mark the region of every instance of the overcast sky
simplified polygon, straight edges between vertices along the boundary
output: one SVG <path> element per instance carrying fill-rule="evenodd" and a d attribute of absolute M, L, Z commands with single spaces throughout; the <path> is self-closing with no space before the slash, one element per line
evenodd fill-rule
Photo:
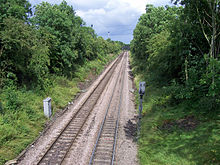
<path fill-rule="evenodd" d="M 98 35 L 106 39 L 108 38 L 108 34 L 112 40 L 116 40 L 121 41 L 125 43 L 129 43 L 132 39 L 133 31 L 137 23 L 138 19 L 145 11 L 146 4 L 152 4 L 156 6 L 160 6 L 171 5 L 170 0 L 66 0 L 68 5 L 72 5 L 77 14 L 85 21 L 87 26 L 93 25 L 93 27 Z M 29 0 L 32 5 L 40 4 L 42 1 L 46 1 L 53 4 L 60 4 L 61 0 Z"/>

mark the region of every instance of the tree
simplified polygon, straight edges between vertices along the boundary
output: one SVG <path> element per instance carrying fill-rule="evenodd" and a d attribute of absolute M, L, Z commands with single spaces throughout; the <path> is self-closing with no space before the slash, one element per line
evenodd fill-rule
<path fill-rule="evenodd" d="M 172 20 L 175 20 L 178 15 L 178 10 L 180 10 L 176 7 L 172 7 L 166 6 L 165 8 L 163 7 L 155 7 L 152 5 L 147 5 L 146 8 L 146 13 L 142 15 L 139 19 L 139 21 L 134 31 L 134 38 L 131 43 L 131 46 L 132 56 L 134 56 L 134 61 L 135 69 L 140 72 L 145 71 L 147 60 L 149 56 L 148 49 L 148 43 L 151 38 L 156 34 L 160 33 L 165 30 L 172 24 Z"/>
<path fill-rule="evenodd" d="M 198 46 L 200 50 L 202 50 L 203 55 L 207 54 L 209 55 L 205 57 L 207 65 L 205 73 L 202 80 L 200 81 L 204 84 L 209 84 L 210 93 L 211 95 L 215 95 L 217 94 L 219 90 L 217 90 L 220 83 L 217 75 L 219 74 L 220 70 L 219 71 L 219 66 L 220 64 L 218 64 L 220 51 L 220 1 L 218 0 L 204 0 L 200 1 L 178 0 L 179 1 L 175 1 L 175 3 L 180 3 L 185 6 L 184 11 L 186 17 L 187 15 L 188 19 L 188 24 L 196 24 L 191 26 L 196 26 L 201 29 L 200 30 L 202 33 L 203 37 L 208 45 L 208 47 L 207 46 Z M 203 47 L 208 48 L 208 50 L 208 51 L 203 49 L 205 48 Z"/>
<path fill-rule="evenodd" d="M 5 18 L 10 17 L 15 17 L 15 18 L 27 20 L 28 15 L 31 14 L 31 4 L 26 0 L 1 0 L 0 7 L 0 23 L 2 23 Z"/>
<path fill-rule="evenodd" d="M 152 6 L 146 6 L 146 14 L 142 15 L 134 31 L 134 39 L 132 40 L 131 47 L 133 59 L 133 65 L 135 70 L 143 74 L 148 83 L 161 86 L 159 87 L 165 86 L 171 89 L 172 96 L 178 100 L 190 99 L 198 102 L 198 105 L 206 100 L 210 103 L 204 111 L 216 110 L 219 105 L 220 95 L 220 81 L 219 77 L 220 71 L 219 53 L 220 45 L 220 25 L 219 0 L 201 0 L 203 1 L 177 0 L 184 6 L 179 8 L 168 7 L 159 9 Z M 163 14 L 161 19 L 159 14 Z"/>
<path fill-rule="evenodd" d="M 79 33 L 80 25 L 84 22 L 77 16 L 76 16 L 72 6 L 68 6 L 64 0 L 60 5 L 52 5 L 46 2 L 41 3 L 41 4 L 36 6 L 34 16 L 31 21 L 32 23 L 40 29 L 43 28 L 48 32 L 49 32 L 52 37 L 51 42 L 54 43 L 50 48 L 50 53 L 51 65 L 50 70 L 52 73 L 61 74 L 59 75 L 65 74 L 70 76 L 71 72 L 70 71 L 75 69 L 75 62 L 81 58 L 80 48 L 78 44 L 80 43 L 81 37 Z"/>
<path fill-rule="evenodd" d="M 23 21 L 13 17 L 10 17 L 3 20 L 4 30 L 0 32 L 1 43 L 2 45 L 2 50 L 0 56 L 0 66 L 1 80 L 0 85 L 2 85 L 3 81 L 7 78 L 11 79 L 20 84 L 28 84 L 32 83 L 38 85 L 43 85 L 43 81 L 45 77 L 48 73 L 49 58 L 48 57 L 48 48 L 38 36 L 37 30 L 32 28 L 31 26 L 27 24 Z"/>

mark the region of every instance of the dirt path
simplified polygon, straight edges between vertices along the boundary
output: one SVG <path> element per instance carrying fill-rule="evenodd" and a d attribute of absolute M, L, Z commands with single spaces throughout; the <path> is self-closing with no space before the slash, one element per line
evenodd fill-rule
<path fill-rule="evenodd" d="M 121 113 L 117 146 L 116 151 L 116 164 L 123 165 L 137 165 L 138 163 L 136 156 L 137 154 L 137 147 L 135 142 L 133 142 L 134 134 L 136 128 L 135 125 L 135 108 L 133 100 L 134 100 L 134 90 L 132 84 L 132 80 L 129 74 L 129 69 L 128 58 L 126 64 L 126 69 L 124 85 L 123 93 L 123 97 Z M 75 165 L 83 165 L 88 163 L 98 131 L 104 115 L 106 107 L 110 98 L 116 77 L 120 67 L 118 66 L 112 77 L 103 92 L 94 109 L 90 115 L 79 136 L 74 144 L 71 148 L 68 154 L 63 163 L 63 164 L 68 165 L 68 164 Z M 35 143 L 32 147 L 31 146 L 18 164 L 25 165 L 33 165 L 41 156 L 47 146 L 49 146 L 56 137 L 61 131 L 67 122 L 75 112 L 81 101 L 98 82 L 102 74 L 90 87 L 85 94 L 79 97 L 69 108 L 62 116 L 58 117 L 48 129 Z"/>

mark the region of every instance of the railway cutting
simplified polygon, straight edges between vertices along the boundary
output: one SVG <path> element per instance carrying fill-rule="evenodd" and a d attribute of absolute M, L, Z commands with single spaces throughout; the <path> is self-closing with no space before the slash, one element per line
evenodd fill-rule
<path fill-rule="evenodd" d="M 85 95 L 76 106 L 77 108 L 71 108 L 64 117 L 60 117 L 59 121 L 52 126 L 50 131 L 41 138 L 39 138 L 35 145 L 27 151 L 19 161 L 19 164 L 47 165 L 86 164 L 116 164 L 122 160 L 120 157 L 121 151 L 127 147 L 120 144 L 122 139 L 127 137 L 119 132 L 124 132 L 124 125 L 135 113 L 135 108 L 132 109 L 132 113 L 124 112 L 125 111 L 129 111 L 130 103 L 128 105 L 126 100 L 129 100 L 129 96 L 128 72 L 129 74 L 128 57 L 129 53 L 125 51 L 112 63 L 100 77 L 92 86 Z M 136 156 L 136 148 L 135 144 L 132 144 L 134 148 L 133 164 L 137 163 Z M 130 139 L 124 139 L 124 142 L 128 142 Z M 56 127 L 61 126 L 56 132 Z"/>

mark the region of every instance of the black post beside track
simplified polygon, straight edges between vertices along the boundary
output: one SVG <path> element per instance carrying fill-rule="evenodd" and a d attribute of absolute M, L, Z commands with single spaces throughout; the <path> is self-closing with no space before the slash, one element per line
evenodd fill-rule
<path fill-rule="evenodd" d="M 49 165 L 60 164 L 62 163 L 65 157 L 69 151 L 72 145 L 78 136 L 87 119 L 89 115 L 93 109 L 105 86 L 104 82 L 105 83 L 109 83 L 108 82 L 116 67 L 119 62 L 121 61 L 123 54 L 118 57 L 118 58 L 108 71 L 104 77 L 103 77 L 99 83 L 94 89 L 90 95 L 84 102 L 80 108 L 77 111 L 72 118 L 58 136 L 55 141 L 54 141 L 36 164 L 38 165 L 43 164 Z M 92 105 L 90 105 L 90 109 L 89 109 L 84 105 L 89 104 L 89 100 L 93 100 Z M 100 88 L 100 89 L 97 94 L 94 92 Z M 104 86 L 103 84 L 104 87 L 100 87 L 103 82 Z M 95 100 L 91 97 L 94 96 Z"/>
<path fill-rule="evenodd" d="M 125 74 L 125 69 L 126 68 L 122 69 L 124 65 L 124 61 L 126 62 L 127 58 L 127 53 L 126 56 L 124 60 L 122 63 L 119 74 L 115 83 L 110 100 L 108 106 L 106 110 L 105 115 L 100 128 L 99 131 L 96 141 L 96 142 L 93 149 L 92 154 L 90 158 L 89 165 L 92 165 L 94 163 L 94 159 L 96 154 L 97 147 L 99 143 L 101 135 L 102 135 L 103 130 L 106 120 L 109 110 L 110 106 L 112 102 L 113 96 L 115 92 L 116 87 L 119 80 L 120 74 L 121 76 L 120 72 L 122 72 L 122 80 L 123 78 L 121 85 L 120 96 L 118 108 L 117 114 L 116 125 L 113 132 L 114 134 L 114 138 L 112 152 L 111 161 L 108 163 L 112 165 L 114 164 L 115 152 L 116 150 L 117 136 L 119 124 L 120 112 L 121 104 L 122 100 L 123 86 Z M 116 108 L 115 109 L 116 111 Z"/>

